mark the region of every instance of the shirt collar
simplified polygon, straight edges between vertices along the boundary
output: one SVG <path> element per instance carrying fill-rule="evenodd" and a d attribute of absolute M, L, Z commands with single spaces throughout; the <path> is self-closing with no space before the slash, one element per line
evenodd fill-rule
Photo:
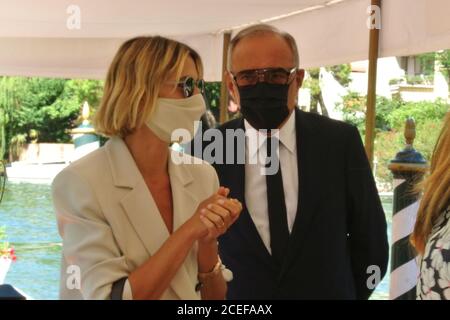
<path fill-rule="evenodd" d="M 295 111 L 296 110 L 292 111 L 284 125 L 280 129 L 278 133 L 275 136 L 279 138 L 280 142 L 286 147 L 289 152 L 294 153 L 296 152 L 296 130 Z M 246 120 L 244 120 L 245 131 L 246 135 L 246 143 L 257 143 L 257 148 L 248 148 L 250 157 L 254 157 L 257 151 L 265 144 L 266 136 L 265 134 L 260 132 L 251 126 L 251 124 Z"/>

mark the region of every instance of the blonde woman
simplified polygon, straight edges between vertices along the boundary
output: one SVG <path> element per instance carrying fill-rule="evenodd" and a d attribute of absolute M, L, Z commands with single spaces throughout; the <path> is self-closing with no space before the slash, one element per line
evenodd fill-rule
<path fill-rule="evenodd" d="M 411 239 L 413 244 L 421 257 L 420 268 L 420 276 L 417 288 L 417 299 L 450 300 L 450 113 L 447 113 L 444 122 L 444 126 L 437 143 L 431 161 L 430 174 L 424 182 L 423 187 L 424 192 L 421 200 L 416 223 Z"/>
<path fill-rule="evenodd" d="M 63 245 L 60 297 L 66 299 L 223 299 L 227 290 L 217 246 L 217 238 L 240 216 L 241 204 L 236 200 L 227 198 L 229 189 L 220 188 L 214 169 L 206 163 L 194 164 L 186 154 L 184 163 L 178 164 L 172 160 L 177 155 L 169 148 L 172 132 L 180 127 L 194 136 L 194 121 L 199 120 L 205 109 L 203 97 L 202 63 L 198 54 L 186 45 L 161 37 L 138 37 L 125 42 L 118 51 L 109 69 L 105 83 L 104 96 L 96 116 L 96 130 L 110 138 L 106 145 L 70 165 L 57 176 L 52 185 L 54 204 Z"/>

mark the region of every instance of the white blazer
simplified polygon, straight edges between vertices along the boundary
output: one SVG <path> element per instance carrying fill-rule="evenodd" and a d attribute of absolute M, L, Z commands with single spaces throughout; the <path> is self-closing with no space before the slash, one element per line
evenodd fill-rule
<path fill-rule="evenodd" d="M 60 286 L 60 299 L 109 299 L 113 282 L 126 277 L 159 249 L 169 236 L 169 232 L 145 183 L 124 141 L 117 137 L 109 140 L 106 145 L 70 165 L 57 175 L 52 184 L 53 201 L 60 234 L 63 240 L 63 244 Z M 216 192 L 219 186 L 218 178 L 213 167 L 203 161 L 199 164 L 176 164 L 169 160 L 168 168 L 173 196 L 174 231 L 180 227 L 195 211 L 199 203 Z M 163 294 L 161 299 L 199 299 L 200 295 L 195 290 L 198 272 L 197 259 L 197 244 L 195 244 L 167 290 Z M 191 156 L 185 155 L 187 160 L 193 160 Z M 171 151 L 172 157 L 176 151 Z M 77 289 L 77 279 L 80 284 Z"/>

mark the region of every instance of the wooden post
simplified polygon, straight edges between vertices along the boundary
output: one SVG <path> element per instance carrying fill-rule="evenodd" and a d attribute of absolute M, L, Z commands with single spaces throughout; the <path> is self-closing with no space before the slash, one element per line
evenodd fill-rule
<path fill-rule="evenodd" d="M 222 80 L 220 98 L 220 120 L 219 118 L 220 125 L 228 120 L 228 102 L 229 104 L 228 95 L 228 90 L 226 84 L 227 60 L 228 62 L 228 50 L 231 38 L 231 32 L 225 32 L 223 40 L 223 49 L 222 72 Z"/>
<path fill-rule="evenodd" d="M 377 63 L 379 52 L 379 29 L 375 27 L 370 29 L 369 52 L 369 59 L 368 82 L 367 101 L 366 118 L 365 127 L 366 125 L 365 142 L 365 150 L 371 166 L 373 166 L 374 150 L 375 129 L 376 103 L 376 91 L 377 69 Z M 381 7 L 381 0 L 371 0 L 371 5 Z"/>

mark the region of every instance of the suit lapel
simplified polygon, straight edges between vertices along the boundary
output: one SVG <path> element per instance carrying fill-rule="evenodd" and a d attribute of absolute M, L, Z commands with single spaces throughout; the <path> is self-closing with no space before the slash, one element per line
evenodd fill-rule
<path fill-rule="evenodd" d="M 125 212 L 139 237 L 147 251 L 149 255 L 154 255 L 156 252 L 169 237 L 169 233 L 166 226 L 150 193 L 144 181 L 139 181 L 135 187 L 120 201 Z"/>
<path fill-rule="evenodd" d="M 168 230 L 148 189 L 143 178 L 138 169 L 132 156 L 123 140 L 119 138 L 115 137 L 108 141 L 106 148 L 109 161 L 112 173 L 114 185 L 119 188 L 128 190 L 120 202 L 126 214 L 147 251 L 149 255 L 153 255 L 160 247 L 169 236 Z"/>
<path fill-rule="evenodd" d="M 263 242 L 250 214 L 247 208 L 245 200 L 245 164 L 237 164 L 233 165 L 226 165 L 224 167 L 233 171 L 226 174 L 229 178 L 226 179 L 230 181 L 229 185 L 231 192 L 230 197 L 237 198 L 243 205 L 243 210 L 238 221 L 233 227 L 237 229 L 240 234 L 240 239 L 244 239 L 244 243 L 252 248 L 252 251 L 258 254 L 266 263 L 271 264 L 271 256 Z M 235 129 L 242 129 L 245 131 L 244 119 L 242 117 Z M 237 155 L 239 146 L 235 145 L 235 155 Z M 244 154 L 247 151 L 243 150 Z M 245 144 L 244 148 L 246 148 Z"/>
<path fill-rule="evenodd" d="M 315 130 L 312 130 L 309 123 L 304 118 L 301 111 L 296 108 L 296 122 L 297 160 L 299 179 L 299 184 L 297 212 L 289 242 L 288 250 L 280 275 L 280 280 L 282 279 L 293 260 L 303 249 L 306 237 L 310 230 L 310 225 L 314 218 L 314 211 L 320 196 L 320 189 L 319 182 L 321 181 L 320 177 L 320 157 L 317 156 L 317 150 L 320 146 L 315 145 Z"/>
<path fill-rule="evenodd" d="M 170 235 L 153 198 L 128 149 L 122 139 L 118 138 L 112 138 L 108 143 L 106 148 L 113 176 L 114 183 L 116 187 L 129 189 L 125 196 L 120 201 L 120 202 L 134 229 L 146 249 L 149 256 L 154 255 L 169 237 Z M 187 215 L 194 212 L 191 207 L 195 205 L 194 197 L 189 190 L 189 185 L 192 181 L 192 177 L 187 171 L 180 168 L 174 168 L 169 159 L 169 172 L 172 190 L 174 217 L 174 231 L 187 219 Z M 183 264 L 171 282 L 171 287 L 181 299 L 196 299 L 196 295 L 193 286 L 185 267 Z"/>
<path fill-rule="evenodd" d="M 192 189 L 194 185 L 194 180 L 188 168 L 189 165 L 176 165 L 169 158 L 169 172 L 172 191 L 174 222 L 174 230 L 176 230 L 190 218 L 197 208 L 198 203 L 200 202 L 195 193 Z M 172 288 L 182 300 L 197 299 L 197 296 L 193 284 L 186 267 L 186 262 L 192 253 L 190 252 L 184 264 L 183 263 L 170 284 Z M 197 255 L 194 256 L 195 264 L 197 264 Z"/>
<path fill-rule="evenodd" d="M 197 208 L 199 200 L 192 190 L 194 180 L 191 174 L 184 165 L 176 165 L 169 159 L 169 172 L 172 191 L 174 218 L 174 230 L 176 230 L 185 222 L 190 218 Z"/>

